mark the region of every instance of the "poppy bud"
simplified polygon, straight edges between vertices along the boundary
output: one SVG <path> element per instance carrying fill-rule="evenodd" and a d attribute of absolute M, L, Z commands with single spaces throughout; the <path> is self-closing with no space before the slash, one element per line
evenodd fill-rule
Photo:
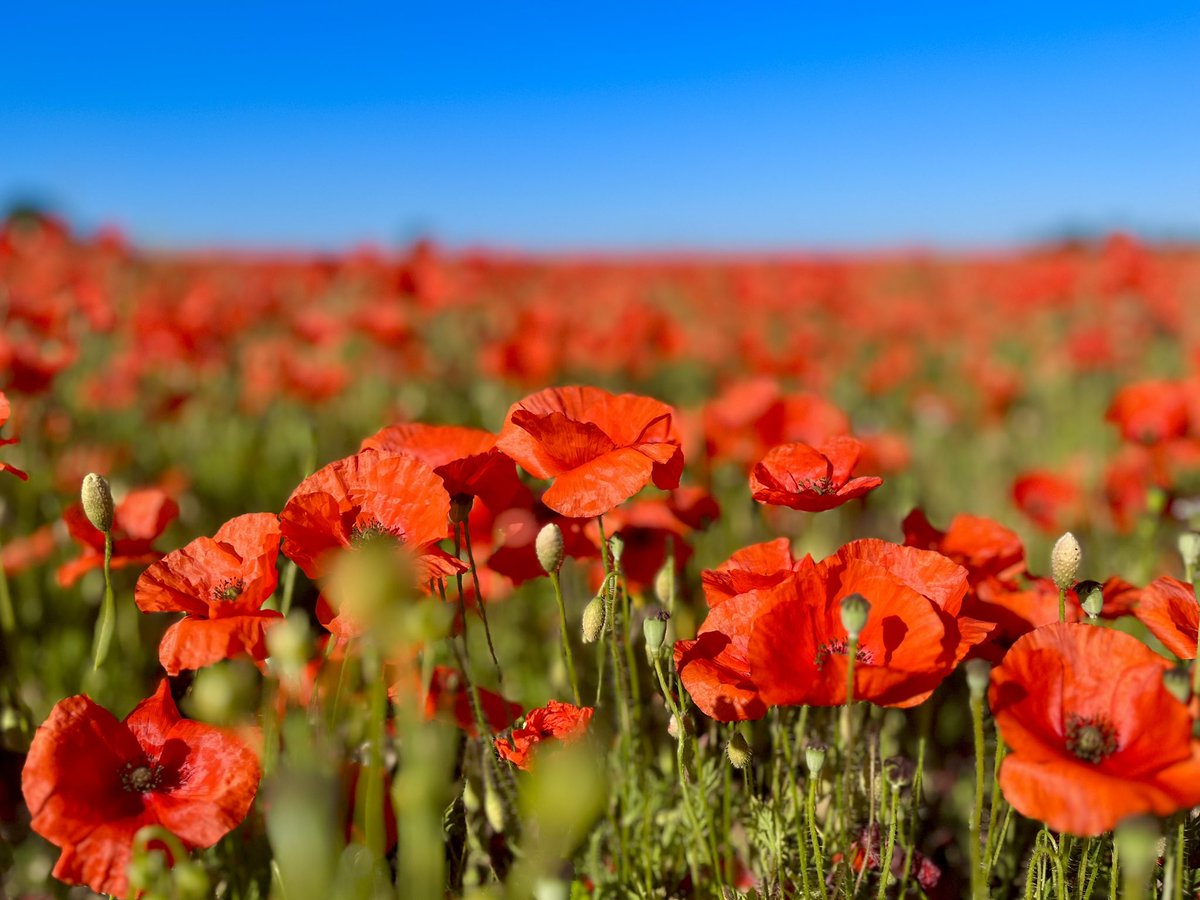
<path fill-rule="evenodd" d="M 1131 871 L 1125 878 L 1133 880 L 1141 880 L 1132 873 L 1138 873 L 1148 880 L 1150 873 L 1156 864 L 1159 853 L 1158 845 L 1160 834 L 1158 821 L 1147 814 L 1127 818 L 1118 824 L 1114 831 L 1116 847 L 1120 857 L 1121 867 Z"/>
<path fill-rule="evenodd" d="M 671 721 L 667 723 L 667 734 L 679 741 L 679 717 L 672 713 L 671 716 Z M 687 716 L 683 716 L 683 734 L 690 734 L 697 729 L 692 724 L 692 720 Z"/>
<path fill-rule="evenodd" d="M 491 777 L 487 775 L 485 770 L 484 814 L 489 825 L 496 833 L 503 833 L 505 829 L 505 812 L 502 798 Z"/>
<path fill-rule="evenodd" d="M 1085 580 L 1075 585 L 1075 592 L 1085 613 L 1092 619 L 1097 618 L 1100 614 L 1104 606 L 1103 587 L 1100 583 L 1090 580 Z"/>
<path fill-rule="evenodd" d="M 819 775 L 823 767 L 825 761 L 827 749 L 824 744 L 816 743 L 811 743 L 805 750 L 805 759 L 807 767 L 811 775 L 815 776 Z"/>
<path fill-rule="evenodd" d="M 584 643 L 593 643 L 599 638 L 605 623 L 605 605 L 602 597 L 598 595 L 591 600 L 585 607 L 582 617 L 582 639 Z"/>
<path fill-rule="evenodd" d="M 892 787 L 898 789 L 905 787 L 913 783 L 916 767 L 914 762 L 907 757 L 899 756 L 893 756 L 884 760 L 883 765 L 884 776 Z"/>
<path fill-rule="evenodd" d="M 1200 534 L 1188 532 L 1178 536 L 1178 549 L 1187 572 L 1194 572 L 1200 564 Z"/>
<path fill-rule="evenodd" d="M 535 543 L 536 554 L 539 562 L 547 574 L 556 574 L 561 568 L 564 557 L 564 549 L 563 536 L 560 528 L 557 524 L 551 523 L 545 526 L 539 531 Z"/>
<path fill-rule="evenodd" d="M 176 864 L 172 871 L 171 879 L 176 891 L 176 896 L 184 900 L 201 900 L 210 896 L 211 884 L 208 876 L 202 865 L 189 861 L 183 861 Z"/>
<path fill-rule="evenodd" d="M 643 620 L 643 632 L 646 644 L 647 651 L 652 657 L 662 647 L 666 633 L 666 624 L 670 617 L 669 613 L 663 610 L 648 614 Z"/>
<path fill-rule="evenodd" d="M 991 665 L 986 659 L 976 658 L 967 661 L 964 665 L 967 683 L 972 697 L 976 699 L 982 698 L 986 694 L 990 680 Z"/>
<path fill-rule="evenodd" d="M 112 531 L 114 508 L 110 487 L 106 479 L 97 473 L 89 473 L 83 479 L 81 491 L 81 501 L 86 517 L 96 529 L 106 534 Z"/>
<path fill-rule="evenodd" d="M 1191 697 L 1191 674 L 1188 669 L 1181 665 L 1163 672 L 1163 682 L 1166 689 L 1182 703 L 1187 704 Z"/>
<path fill-rule="evenodd" d="M 623 555 L 624 545 L 624 541 L 618 534 L 614 534 L 609 540 L 609 548 L 614 564 L 619 564 Z"/>
<path fill-rule="evenodd" d="M 866 624 L 870 610 L 870 603 L 860 594 L 855 593 L 844 598 L 840 605 L 841 622 L 851 640 L 857 640 Z"/>
<path fill-rule="evenodd" d="M 742 732 L 736 731 L 726 745 L 726 755 L 731 765 L 738 769 L 745 769 L 751 761 L 752 751 Z"/>
<path fill-rule="evenodd" d="M 654 592 L 660 603 L 669 608 L 673 605 L 675 582 L 675 573 L 671 564 L 667 563 L 657 572 L 654 583 Z"/>
<path fill-rule="evenodd" d="M 1051 572 L 1054 583 L 1061 591 L 1069 590 L 1075 582 L 1081 559 L 1081 549 L 1077 540 L 1070 532 L 1066 532 L 1056 541 L 1051 554 Z"/>

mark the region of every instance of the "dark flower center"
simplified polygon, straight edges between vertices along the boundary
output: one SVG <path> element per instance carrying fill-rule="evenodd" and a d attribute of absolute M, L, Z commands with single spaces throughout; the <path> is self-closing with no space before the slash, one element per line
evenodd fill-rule
<path fill-rule="evenodd" d="M 155 790 L 160 784 L 162 772 L 160 767 L 127 763 L 122 769 L 120 777 L 123 789 L 131 793 L 143 793 Z"/>
<path fill-rule="evenodd" d="M 814 666 L 819 670 L 823 669 L 824 664 L 830 655 L 847 655 L 848 647 L 848 642 L 845 638 L 819 644 L 814 660 Z M 860 646 L 857 650 L 855 656 L 856 663 L 868 665 L 874 665 L 874 656 L 871 650 Z"/>
<path fill-rule="evenodd" d="M 213 599 L 220 601 L 230 601 L 234 600 L 241 595 L 244 590 L 245 585 L 242 579 L 226 580 L 213 590 Z"/>
<path fill-rule="evenodd" d="M 819 495 L 825 495 L 836 493 L 837 489 L 832 482 L 831 478 L 827 476 L 817 479 L 796 479 L 793 475 L 794 489 L 798 492 L 810 492 Z"/>
<path fill-rule="evenodd" d="M 1078 758 L 1093 764 L 1098 764 L 1117 750 L 1118 746 L 1115 726 L 1104 716 L 1092 716 L 1084 717 L 1073 714 L 1067 717 L 1065 738 L 1067 749 Z"/>
<path fill-rule="evenodd" d="M 407 540 L 407 536 L 401 528 L 389 528 L 377 520 L 372 520 L 355 528 L 350 535 L 350 542 L 352 547 L 359 548 L 375 545 L 400 543 L 404 544 Z"/>

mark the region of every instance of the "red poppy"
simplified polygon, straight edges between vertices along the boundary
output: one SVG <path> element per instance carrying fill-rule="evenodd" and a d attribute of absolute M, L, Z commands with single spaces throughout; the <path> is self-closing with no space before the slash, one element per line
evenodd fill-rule
<path fill-rule="evenodd" d="M 1082 518 L 1083 494 L 1074 480 L 1048 471 L 1033 471 L 1020 476 L 1014 481 L 1012 493 L 1015 504 L 1024 513 L 1044 532 L 1056 534 L 1067 530 Z"/>
<path fill-rule="evenodd" d="M 913 509 L 902 523 L 906 545 L 939 552 L 965 568 L 972 586 L 991 580 L 1016 589 L 1018 585 L 1016 578 L 1025 571 L 1025 552 L 1020 537 L 1010 529 L 989 518 L 965 514 L 956 515 L 945 532 L 933 527 L 921 509 Z"/>
<path fill-rule="evenodd" d="M 1007 800 L 1023 815 L 1042 821 L 1056 830 L 1090 838 L 1110 830 L 1123 818 L 1144 812 L 1162 816 L 1200 804 L 1200 743 L 1192 740 L 1192 721 L 1187 708 L 1164 687 L 1162 675 L 1172 665 L 1133 637 L 1119 631 L 1080 624 L 1053 624 L 1038 629 L 1019 639 L 992 674 L 989 701 L 998 728 L 1010 750 L 1000 771 L 1000 784 Z"/>
<path fill-rule="evenodd" d="M 469 690 L 460 672 L 450 667 L 436 666 L 425 698 L 424 713 L 426 719 L 431 720 L 440 715 L 449 715 L 458 726 L 470 737 L 476 737 L 478 732 L 471 705 Z M 508 701 L 498 693 L 481 687 L 476 687 L 480 706 L 485 720 L 492 732 L 498 732 L 510 726 L 521 716 L 522 708 L 520 704 Z M 396 698 L 402 686 L 398 683 L 389 689 L 389 696 Z"/>
<path fill-rule="evenodd" d="M 596 545 L 588 535 L 587 526 L 590 520 L 566 517 L 555 514 L 541 503 L 536 501 L 532 510 L 514 509 L 498 515 L 493 524 L 492 550 L 487 559 L 487 568 L 509 579 L 515 585 L 547 575 L 536 554 L 536 537 L 544 525 L 552 523 L 558 525 L 564 537 L 564 556 L 577 559 L 598 558 L 599 553 Z"/>
<path fill-rule="evenodd" d="M 56 545 L 54 525 L 44 525 L 26 536 L 11 538 L 0 550 L 0 562 L 5 572 L 10 576 L 45 562 L 54 552 Z"/>
<path fill-rule="evenodd" d="M 854 697 L 885 706 L 911 707 L 923 702 L 975 645 L 984 641 L 995 626 L 960 614 L 968 586 L 966 569 L 937 553 L 870 539 L 851 542 L 818 565 L 807 558 L 798 565 L 794 575 L 772 588 L 754 620 L 747 656 L 751 674 L 763 701 L 769 705 L 838 705 L 846 703 L 847 635 L 841 623 L 841 601 L 854 593 L 866 598 L 872 606 L 856 654 Z"/>
<path fill-rule="evenodd" d="M 424 463 L 413 456 L 366 450 L 329 464 L 301 482 L 287 502 L 280 516 L 284 554 L 294 561 L 311 579 L 318 580 L 328 574 L 334 558 L 343 550 L 377 540 L 390 541 L 408 550 L 414 557 L 420 585 L 465 571 L 465 566 L 439 548 L 437 543 L 448 536 L 450 500 L 439 477 Z"/>
<path fill-rule="evenodd" d="M 183 669 L 195 669 L 244 653 L 257 661 L 267 657 L 265 634 L 268 627 L 283 619 L 279 612 L 260 609 L 276 588 L 278 576 L 276 565 L 281 535 L 278 519 L 274 514 L 258 513 L 239 516 L 224 524 L 212 538 L 201 537 L 151 565 L 140 577 L 135 588 L 135 602 L 143 612 L 184 612 L 186 616 L 168 628 L 159 645 L 159 659 L 168 675 L 176 675 Z"/>
<path fill-rule="evenodd" d="M 32 816 L 31 828 L 62 850 L 52 874 L 62 881 L 86 885 L 96 892 L 125 897 L 129 889 L 126 872 L 136 831 L 147 825 L 159 825 L 174 833 L 187 848 L 211 846 L 243 821 L 255 797 L 261 772 L 255 754 L 234 736 L 216 727 L 180 718 L 165 678 L 153 696 L 140 703 L 122 722 L 83 694 L 60 701 L 34 736 L 22 775 L 23 794 Z"/>
<path fill-rule="evenodd" d="M 763 503 L 812 512 L 830 510 L 852 499 L 862 496 L 884 483 L 877 477 L 851 477 L 862 450 L 862 443 L 848 436 L 837 436 L 817 448 L 801 443 L 790 443 L 773 448 L 754 468 L 750 477 L 750 486 L 754 499 Z"/>
<path fill-rule="evenodd" d="M 113 549 L 111 568 L 116 569 L 131 566 L 145 566 L 159 559 L 163 555 L 152 546 L 153 542 L 179 514 L 178 505 L 160 488 L 143 488 L 131 491 L 115 508 L 112 527 Z M 65 510 L 63 517 L 72 537 L 83 546 L 81 555 L 61 566 L 57 573 L 58 583 L 65 588 L 71 586 L 87 571 L 102 567 L 106 537 L 90 523 L 79 502 Z"/>
<path fill-rule="evenodd" d="M 1104 417 L 1118 426 L 1124 439 L 1136 443 L 1153 444 L 1168 439 L 1185 436 L 1188 428 L 1189 416 L 1187 389 L 1182 383 L 1162 380 L 1151 380 L 1125 386 L 1116 393 Z"/>
<path fill-rule="evenodd" d="M 614 395 L 595 387 L 576 386 L 546 389 L 522 400 L 509 409 L 497 446 L 537 478 L 555 480 L 542 497 L 543 504 L 565 516 L 588 518 L 602 515 L 652 482 L 664 491 L 678 487 L 684 461 L 672 408 L 654 399 L 630 394 Z"/>
<path fill-rule="evenodd" d="M 1163 576 L 1155 579 L 1140 592 L 1133 613 L 1170 652 L 1181 659 L 1195 659 L 1197 646 L 1197 631 L 1200 626 L 1200 610 L 1192 585 L 1168 576 Z"/>
<path fill-rule="evenodd" d="M 10 417 L 11 411 L 10 403 L 4 393 L 0 390 L 0 429 L 4 426 Z M 7 471 L 23 480 L 27 480 L 28 476 L 25 472 L 14 467 L 4 462 L 0 461 L 0 472 Z M 13 438 L 4 439 L 0 438 L 0 446 L 15 444 L 19 442 L 19 439 Z"/>
<path fill-rule="evenodd" d="M 361 450 L 374 449 L 388 453 L 405 453 L 423 461 L 440 476 L 453 503 L 470 505 L 470 500 L 477 496 L 491 511 L 500 512 L 516 505 L 528 506 L 532 500 L 529 490 L 519 481 L 514 462 L 495 447 L 499 436 L 483 430 L 454 426 L 438 426 L 419 423 L 405 423 L 386 427 L 362 442 Z"/>
<path fill-rule="evenodd" d="M 584 737 L 595 710 L 590 707 L 577 707 L 569 703 L 550 700 L 546 706 L 531 710 L 526 714 L 524 724 L 512 731 L 510 738 L 500 737 L 495 738 L 496 750 L 500 757 L 525 770 L 529 770 L 535 751 L 539 745 L 551 738 L 567 743 L 576 741 Z"/>

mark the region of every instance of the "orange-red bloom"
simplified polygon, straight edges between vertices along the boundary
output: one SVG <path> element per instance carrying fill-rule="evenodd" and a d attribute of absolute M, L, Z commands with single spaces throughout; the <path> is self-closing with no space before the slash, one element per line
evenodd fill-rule
<path fill-rule="evenodd" d="M 450 501 L 440 477 L 418 458 L 404 454 L 389 454 L 369 449 L 329 464 L 302 481 L 288 500 L 280 516 L 284 554 L 294 561 L 311 579 L 323 578 L 337 553 L 365 541 L 380 539 L 393 541 L 413 554 L 421 584 L 466 570 L 464 566 L 436 545 L 449 534 Z"/>
<path fill-rule="evenodd" d="M 863 448 L 860 442 L 848 436 L 837 436 L 817 448 L 801 443 L 785 444 L 771 449 L 761 461 L 755 465 L 750 477 L 750 486 L 754 499 L 763 503 L 812 512 L 827 511 L 866 494 L 883 483 L 879 477 L 851 477 Z"/>
<path fill-rule="evenodd" d="M 145 566 L 159 559 L 163 555 L 152 546 L 153 542 L 179 514 L 178 505 L 160 488 L 144 488 L 131 491 L 115 508 L 112 528 L 113 546 L 111 569 L 117 569 L 130 566 Z M 89 522 L 79 502 L 65 510 L 63 517 L 73 538 L 84 546 L 81 555 L 58 568 L 57 580 L 62 587 L 73 585 L 85 572 L 103 566 L 105 536 Z"/>
<path fill-rule="evenodd" d="M 11 411 L 10 403 L 4 393 L 0 390 L 0 429 L 4 426 L 10 417 Z M 23 480 L 27 480 L 28 476 L 25 472 L 14 467 L 4 462 L 0 461 L 0 472 L 7 471 Z M 20 441 L 16 438 L 10 438 L 6 439 L 0 438 L 0 446 L 15 444 Z"/>
<path fill-rule="evenodd" d="M 577 707 L 569 703 L 551 700 L 545 707 L 534 709 L 526 713 L 524 725 L 513 730 L 509 739 L 497 736 L 495 743 L 497 753 L 503 758 L 525 770 L 530 768 L 535 749 L 542 743 L 551 738 L 568 743 L 581 739 L 586 732 L 594 712 L 592 707 Z"/>
<path fill-rule="evenodd" d="M 1000 784 L 1006 798 L 1021 814 L 1044 822 L 1057 831 L 1093 837 L 1109 830 L 1126 817 L 1146 812 L 1162 816 L 1200 804 L 1200 743 L 1192 740 L 1192 721 L 1187 708 L 1164 688 L 1162 674 L 1172 664 L 1126 633 L 1080 624 L 1052 624 L 1038 629 L 1019 639 L 992 674 L 989 702 L 998 728 L 1011 751 L 1002 764 Z"/>
<path fill-rule="evenodd" d="M 1047 533 L 1060 533 L 1072 527 L 1082 517 L 1083 497 L 1082 492 L 1074 480 L 1049 471 L 1034 471 L 1023 474 L 1015 480 L 1012 490 L 1014 502 L 1040 529 Z"/>
<path fill-rule="evenodd" d="M 671 407 L 651 398 L 630 394 L 614 395 L 595 387 L 575 386 L 542 390 L 518 402 L 508 412 L 497 446 L 526 470 L 538 478 L 555 480 L 542 497 L 543 504 L 565 516 L 589 518 L 604 514 L 651 483 L 666 491 L 678 487 L 684 461 Z"/>
<path fill-rule="evenodd" d="M 1187 388 L 1184 384 L 1170 381 L 1151 380 L 1128 385 L 1118 391 L 1106 413 L 1106 419 L 1118 426 L 1124 439 L 1133 442 L 1151 444 L 1186 435 L 1189 423 Z"/>
<path fill-rule="evenodd" d="M 160 825 L 175 834 L 187 848 L 211 846 L 245 819 L 258 789 L 260 770 L 255 754 L 234 736 L 216 727 L 180 718 L 165 678 L 154 695 L 141 703 L 121 722 L 86 696 L 75 696 L 59 702 L 34 737 L 22 775 L 23 794 L 32 815 L 31 828 L 61 849 L 53 876 L 68 883 L 85 884 L 96 892 L 125 897 L 129 889 L 126 872 L 136 831 L 147 825 Z"/>
<path fill-rule="evenodd" d="M 1191 585 L 1168 576 L 1156 578 L 1140 592 L 1133 613 L 1164 645 L 1172 653 L 1181 659 L 1192 659 L 1196 657 L 1198 627 L 1200 627 L 1200 614 L 1195 593 Z"/>
<path fill-rule="evenodd" d="M 182 669 L 196 669 L 243 653 L 258 661 L 267 658 L 265 635 L 267 628 L 282 619 L 280 613 L 260 608 L 275 590 L 278 578 L 276 566 L 281 534 L 277 516 L 267 513 L 241 515 L 224 524 L 212 538 L 201 537 L 150 566 L 140 577 L 135 588 L 135 602 L 143 612 L 183 612 L 187 615 L 167 629 L 159 645 L 159 660 L 169 675 L 177 675 Z"/>

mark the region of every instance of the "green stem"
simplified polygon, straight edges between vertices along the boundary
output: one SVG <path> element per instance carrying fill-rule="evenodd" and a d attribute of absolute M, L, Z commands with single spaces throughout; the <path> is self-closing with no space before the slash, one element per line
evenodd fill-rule
<path fill-rule="evenodd" d="M 381 659 L 377 649 L 372 648 L 371 652 L 364 654 L 364 674 L 369 680 L 368 759 L 359 792 L 359 820 L 362 824 L 365 844 L 374 859 L 382 860 L 386 851 L 384 827 L 385 816 L 384 799 L 383 745 L 387 712 L 387 686 Z"/>
<path fill-rule="evenodd" d="M 851 825 L 850 818 L 853 804 L 850 791 L 855 745 L 855 733 L 853 717 L 854 681 L 858 643 L 857 637 L 850 637 L 847 650 L 846 701 L 842 714 L 845 745 L 842 760 L 841 794 L 842 803 L 840 821 L 840 850 L 848 857 L 851 834 Z"/>
<path fill-rule="evenodd" d="M 115 603 L 112 589 L 111 572 L 111 562 L 113 547 L 111 531 L 105 534 L 105 547 L 103 569 L 105 584 L 105 592 L 95 634 L 94 651 L 94 670 L 98 670 L 107 657 L 115 627 Z"/>
<path fill-rule="evenodd" d="M 818 884 L 822 893 L 825 893 L 824 853 L 818 829 L 816 824 L 815 807 L 816 788 L 817 776 L 810 773 L 807 786 L 805 809 L 805 813 L 817 868 Z"/>
<path fill-rule="evenodd" d="M 970 827 L 970 849 L 972 897 L 976 900 L 985 900 L 987 888 L 983 878 L 984 870 L 981 861 L 981 831 L 985 786 L 985 740 L 983 722 L 983 697 L 973 695 L 970 700 L 975 746 L 975 798 Z"/>
<path fill-rule="evenodd" d="M 295 588 L 297 568 L 298 568 L 294 562 L 288 561 L 285 571 L 284 576 L 283 592 L 280 605 L 280 611 L 282 615 L 286 617 L 289 613 L 292 605 Z"/>
<path fill-rule="evenodd" d="M 503 674 L 494 647 L 489 625 L 477 567 L 473 554 L 472 544 L 469 529 L 464 523 L 462 529 L 467 556 L 480 615 L 483 623 L 487 645 L 494 665 L 496 669 L 498 681 L 503 683 Z"/>
<path fill-rule="evenodd" d="M 899 803 L 899 789 L 891 787 L 890 783 L 884 779 L 883 798 L 885 808 L 890 795 L 891 801 L 888 817 L 889 826 L 884 851 L 880 861 L 880 870 L 877 894 L 877 900 L 885 900 L 887 884 L 894 852 L 897 827 L 897 810 Z M 887 812 L 886 808 L 881 810 L 881 815 Z"/>
<path fill-rule="evenodd" d="M 12 602 L 7 576 L 2 559 L 0 559 L 0 629 L 7 638 L 16 632 L 16 621 L 15 612 Z"/>
<path fill-rule="evenodd" d="M 555 594 L 559 611 L 562 645 L 567 670 L 576 705 L 582 707 L 582 702 L 569 637 L 567 618 L 564 600 L 558 572 L 550 572 L 550 578 Z"/>
<path fill-rule="evenodd" d="M 1066 619 L 1066 590 L 1060 587 L 1059 592 L 1059 623 L 1065 623 Z"/>
<path fill-rule="evenodd" d="M 989 807 L 989 825 L 983 860 L 987 868 L 989 875 L 995 864 L 993 857 L 993 843 L 1003 838 L 1003 828 L 998 834 L 996 826 L 996 820 L 999 808 L 1002 803 L 999 782 L 999 772 L 1006 748 L 1002 737 L 997 729 L 995 740 L 995 749 L 992 774 L 992 786 Z"/>

